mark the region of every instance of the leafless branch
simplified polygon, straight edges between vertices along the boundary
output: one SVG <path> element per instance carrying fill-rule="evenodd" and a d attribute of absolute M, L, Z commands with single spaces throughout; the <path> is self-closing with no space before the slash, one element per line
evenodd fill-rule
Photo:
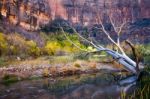
<path fill-rule="evenodd" d="M 131 48 L 136 61 L 136 68 L 138 72 L 139 70 L 139 60 L 138 55 L 137 55 L 135 46 L 128 40 L 124 41 L 127 43 L 125 44 L 128 44 Z"/>
<path fill-rule="evenodd" d="M 109 21 L 110 19 L 111 24 L 113 27 L 115 31 L 116 32 L 117 32 L 117 28 L 118 29 L 116 25 L 115 27 L 115 23 L 113 21 L 112 16 L 109 16 Z"/>
<path fill-rule="evenodd" d="M 68 41 L 72 44 L 77 48 L 81 50 L 81 51 L 90 52 L 88 51 L 84 49 L 83 49 L 76 44 L 71 40 L 70 39 L 66 34 L 61 26 L 61 30 Z"/>
<path fill-rule="evenodd" d="M 73 29 L 78 36 L 93 46 L 98 49 L 100 48 L 103 49 L 103 47 L 101 46 L 99 47 L 91 41 L 89 41 L 89 40 L 85 38 L 81 35 L 78 33 L 77 32 L 74 28 Z"/>

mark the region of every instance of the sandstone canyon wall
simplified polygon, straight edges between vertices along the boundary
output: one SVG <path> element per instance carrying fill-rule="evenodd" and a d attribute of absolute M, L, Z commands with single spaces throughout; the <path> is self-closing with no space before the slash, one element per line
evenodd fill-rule
<path fill-rule="evenodd" d="M 1 20 L 4 19 L 8 22 L 12 24 L 21 26 L 29 30 L 34 29 L 32 30 L 36 30 L 40 28 L 40 26 L 46 24 L 51 21 L 57 18 L 62 18 L 69 21 L 73 24 L 79 24 L 87 26 L 90 25 L 99 23 L 98 22 L 97 13 L 101 16 L 104 21 L 106 21 L 107 16 L 106 12 L 111 11 L 109 12 L 113 13 L 114 20 L 121 20 L 121 18 L 125 18 L 126 20 L 135 21 L 140 18 L 150 18 L 150 8 L 149 3 L 150 5 L 150 0 L 1 0 L 0 3 L 0 12 Z"/>

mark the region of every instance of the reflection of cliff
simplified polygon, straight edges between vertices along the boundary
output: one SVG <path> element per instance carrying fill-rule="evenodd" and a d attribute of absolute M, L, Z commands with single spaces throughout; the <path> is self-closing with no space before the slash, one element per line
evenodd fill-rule
<path fill-rule="evenodd" d="M 139 18 L 150 18 L 150 6 L 149 8 L 150 1 L 148 0 L 1 0 L 0 3 L 0 16 L 2 15 L 5 19 L 9 20 L 9 22 L 14 24 L 16 25 L 20 25 L 27 29 L 38 29 L 41 25 L 46 24 L 50 21 L 53 20 L 58 17 L 62 17 L 64 19 L 68 20 L 73 23 L 79 23 L 83 25 L 89 25 L 98 23 L 97 13 L 99 13 L 102 17 L 104 21 L 107 17 L 108 16 L 104 13 L 107 11 L 111 11 L 114 15 L 115 20 L 120 20 L 119 18 L 125 18 L 131 21 L 135 21 Z"/>

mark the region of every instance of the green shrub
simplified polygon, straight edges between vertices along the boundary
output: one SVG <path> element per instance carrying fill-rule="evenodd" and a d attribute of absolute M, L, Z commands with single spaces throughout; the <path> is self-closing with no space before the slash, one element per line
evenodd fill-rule
<path fill-rule="evenodd" d="M 144 59 L 144 63 L 148 66 L 150 66 L 150 56 L 145 56 Z"/>
<path fill-rule="evenodd" d="M 40 55 L 65 55 L 69 53 L 71 53 L 71 54 L 76 52 L 80 52 L 82 50 L 80 50 L 75 46 L 73 45 L 75 44 L 81 48 L 83 49 L 92 51 L 94 50 L 96 50 L 91 47 L 87 47 L 83 45 L 80 41 L 78 36 L 74 34 L 72 34 L 66 33 L 66 34 L 74 44 L 73 44 L 69 41 L 67 39 L 63 33 L 59 32 L 58 31 L 56 35 L 56 33 L 52 34 L 52 33 L 48 35 L 43 33 L 40 33 L 40 34 L 44 39 L 46 41 L 46 45 L 45 43 L 44 47 L 40 48 L 38 46 L 33 40 L 28 40 L 19 34 L 18 33 L 14 33 L 6 35 L 0 33 L 0 55 L 3 54 L 10 56 L 24 56 L 22 57 L 34 56 L 36 57 Z"/>
<path fill-rule="evenodd" d="M 52 42 L 47 42 L 46 47 L 45 45 L 45 50 L 48 55 L 55 55 L 58 50 L 60 50 L 60 48 L 61 48 L 59 43 L 54 41 L 50 41 Z"/>
<path fill-rule="evenodd" d="M 8 45 L 4 34 L 0 33 L 0 55 L 6 54 L 8 50 L 8 46 L 7 48 Z"/>
<path fill-rule="evenodd" d="M 17 55 L 17 54 L 19 50 L 16 46 L 12 45 L 10 45 L 9 48 L 9 54 L 12 55 Z"/>
<path fill-rule="evenodd" d="M 31 40 L 32 41 L 27 41 L 26 43 L 28 48 L 27 51 L 29 55 L 34 56 L 35 56 L 35 57 L 40 55 L 40 49 L 35 42 Z"/>
<path fill-rule="evenodd" d="M 7 54 L 12 55 L 21 55 L 22 53 L 27 54 L 27 46 L 25 38 L 20 35 L 16 33 L 11 34 L 7 35 L 7 41 L 9 45 L 8 44 L 9 49 L 9 53 Z"/>
<path fill-rule="evenodd" d="M 146 45 L 136 45 L 137 50 L 139 55 L 143 58 L 144 62 L 144 64 L 149 65 L 150 65 L 150 45 L 148 44 L 144 44 Z"/>
<path fill-rule="evenodd" d="M 74 67 L 81 68 L 81 65 L 79 63 L 75 63 L 74 66 Z"/>
<path fill-rule="evenodd" d="M 0 57 L 0 67 L 5 65 L 6 64 L 6 60 L 4 58 Z"/>
<path fill-rule="evenodd" d="M 44 48 L 45 49 L 45 53 L 47 53 L 49 55 L 56 55 L 61 53 L 62 54 L 68 53 L 72 53 L 80 51 L 77 47 L 76 47 L 70 42 L 69 42 L 63 34 L 56 34 L 58 35 L 54 34 L 49 35 L 49 38 L 52 38 L 48 40 Z M 72 41 L 73 42 L 77 45 L 82 48 L 84 48 L 84 45 L 80 43 L 79 39 L 76 35 L 72 34 L 68 35 L 68 36 Z"/>
<path fill-rule="evenodd" d="M 60 27 L 63 27 L 66 32 L 73 33 L 74 32 L 72 28 L 70 28 L 71 24 L 67 21 L 61 18 L 58 18 L 56 19 L 51 22 L 50 22 L 46 25 L 42 27 L 41 26 L 41 30 L 48 33 L 48 32 L 59 33 L 60 29 Z"/>
<path fill-rule="evenodd" d="M 40 49 L 37 45 L 36 42 L 35 42 L 32 40 L 27 40 L 23 37 L 20 35 L 16 33 L 12 34 L 7 35 L 7 41 L 9 45 L 8 47 L 9 53 L 7 54 L 12 55 L 14 55 L 23 56 L 21 55 L 26 56 L 35 56 L 35 57 L 40 55 Z"/>

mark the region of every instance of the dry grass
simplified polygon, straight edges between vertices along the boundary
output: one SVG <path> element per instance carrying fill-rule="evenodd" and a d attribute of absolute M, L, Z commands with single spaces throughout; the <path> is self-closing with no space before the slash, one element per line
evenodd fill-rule
<path fill-rule="evenodd" d="M 15 60 L 10 63 L 11 64 L 6 67 L 13 67 L 11 66 L 16 67 L 21 67 L 19 66 L 24 67 L 29 67 L 36 68 L 36 66 L 47 65 L 49 64 L 49 60 L 45 60 L 45 59 L 41 57 L 41 58 L 34 59 L 30 59 L 21 61 L 16 60 L 15 62 Z"/>
<path fill-rule="evenodd" d="M 97 67 L 97 63 L 95 62 L 90 62 L 89 65 L 91 69 L 96 69 Z"/>
<path fill-rule="evenodd" d="M 53 67 L 49 68 L 50 73 L 55 75 L 57 73 L 57 69 L 56 66 L 51 66 Z"/>
<path fill-rule="evenodd" d="M 73 66 L 77 68 L 81 68 L 81 65 L 77 63 L 73 63 L 75 64 Z"/>
<path fill-rule="evenodd" d="M 76 60 L 72 61 L 72 60 L 71 58 L 71 62 L 67 56 L 67 63 L 66 61 L 66 57 L 64 57 L 58 58 L 57 56 L 57 60 L 61 60 L 57 63 L 58 62 L 50 63 L 50 57 L 40 57 L 40 58 L 22 61 L 18 61 L 13 63 L 13 64 L 10 65 L 10 67 L 16 67 L 14 68 L 19 69 L 24 73 L 29 72 L 27 71 L 32 72 L 29 74 L 36 75 L 40 75 L 44 77 L 63 75 L 73 75 L 79 73 L 83 73 L 95 71 L 96 69 L 100 69 L 99 67 L 105 66 L 101 63 L 99 63 L 95 61 Z M 115 67 L 121 68 L 117 65 Z M 19 71 L 14 71 L 17 72 Z M 110 66 L 112 66 L 111 64 Z M 65 63 L 64 61 L 65 60 Z"/>
<path fill-rule="evenodd" d="M 49 72 L 48 68 L 45 68 L 43 71 L 43 76 L 45 77 L 49 77 L 50 71 Z"/>
<path fill-rule="evenodd" d="M 59 69 L 58 73 L 59 71 L 59 75 L 72 75 L 76 74 L 76 72 L 80 70 L 79 68 L 75 67 L 73 65 L 71 66 L 63 66 Z"/>
<path fill-rule="evenodd" d="M 123 66 L 117 62 L 115 61 L 114 60 L 112 64 L 114 65 L 112 65 L 114 68 L 123 69 Z"/>

